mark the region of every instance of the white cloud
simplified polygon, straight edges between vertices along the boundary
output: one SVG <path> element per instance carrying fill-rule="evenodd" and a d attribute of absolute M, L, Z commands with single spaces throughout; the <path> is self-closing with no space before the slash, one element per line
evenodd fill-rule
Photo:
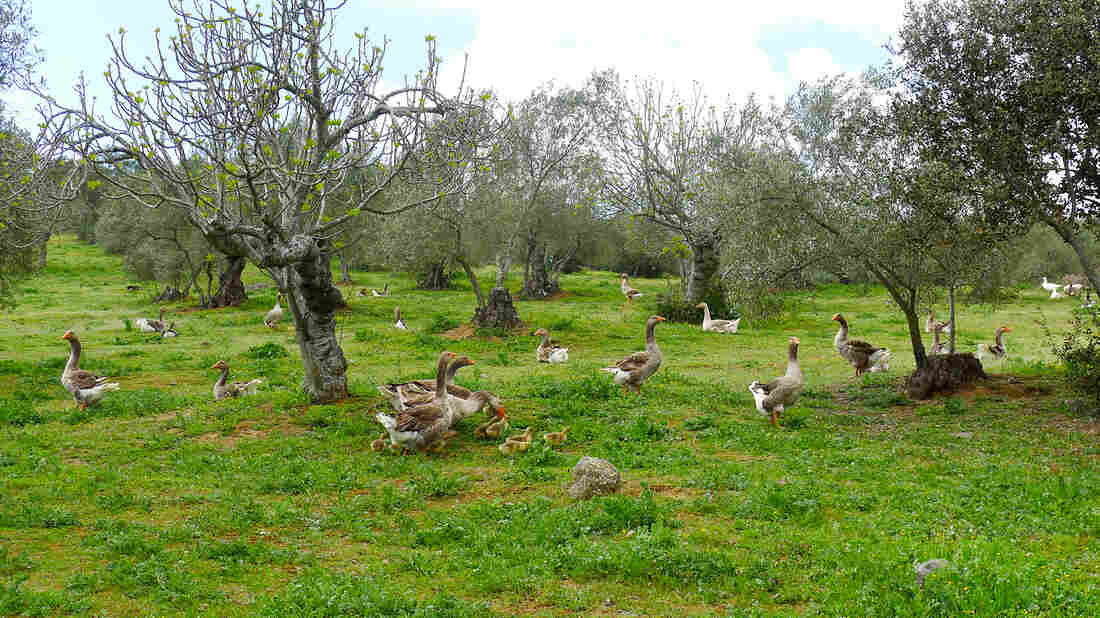
<path fill-rule="evenodd" d="M 762 31 L 797 23 L 820 23 L 880 44 L 899 24 L 903 0 L 881 0 L 877 2 L 827 2 L 800 0 L 766 3 L 618 3 L 566 0 L 557 3 L 528 5 L 520 3 L 484 2 L 476 12 L 479 20 L 474 39 L 465 49 L 469 56 L 468 84 L 493 87 L 507 99 L 523 99 L 537 84 L 551 79 L 578 86 L 594 69 L 615 68 L 623 78 L 655 77 L 685 92 L 698 81 L 712 98 L 739 100 L 753 91 L 762 99 L 785 96 L 800 80 L 813 80 L 822 74 L 842 71 L 828 50 L 810 48 L 788 53 L 788 69 L 774 65 L 757 41 Z M 463 59 L 459 54 L 446 60 L 455 79 Z"/>

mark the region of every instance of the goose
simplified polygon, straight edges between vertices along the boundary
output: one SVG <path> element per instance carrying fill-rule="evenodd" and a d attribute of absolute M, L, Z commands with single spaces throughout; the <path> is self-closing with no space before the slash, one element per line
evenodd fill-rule
<path fill-rule="evenodd" d="M 558 446 L 562 444 L 566 441 L 570 426 L 566 426 L 560 432 L 549 432 L 542 435 L 543 440 L 552 446 Z"/>
<path fill-rule="evenodd" d="M 735 320 L 726 320 L 722 319 L 716 320 L 712 320 L 707 302 L 700 302 L 695 307 L 704 309 L 704 315 L 702 323 L 702 330 L 706 332 L 712 332 L 733 334 L 737 332 L 739 324 L 742 318 L 738 318 Z"/>
<path fill-rule="evenodd" d="M 475 437 L 479 437 L 495 439 L 499 438 L 509 426 L 507 419 L 507 415 L 502 409 L 489 421 L 480 425 L 476 428 L 474 433 Z"/>
<path fill-rule="evenodd" d="M 1051 292 L 1049 299 L 1062 299 L 1066 297 L 1066 295 L 1058 290 L 1054 288 Z"/>
<path fill-rule="evenodd" d="M 628 284 L 628 275 L 624 272 L 621 276 L 621 290 L 628 301 L 632 301 L 635 298 L 644 295 Z"/>
<path fill-rule="evenodd" d="M 1071 296 L 1076 296 L 1083 289 L 1084 285 L 1080 283 L 1071 283 L 1064 286 L 1065 294 Z"/>
<path fill-rule="evenodd" d="M 161 337 L 164 338 L 177 337 L 179 332 L 174 329 L 174 322 L 172 322 L 161 331 Z"/>
<path fill-rule="evenodd" d="M 1063 285 L 1047 281 L 1047 276 L 1043 276 L 1042 279 L 1041 287 L 1046 290 L 1052 292 L 1060 289 Z"/>
<path fill-rule="evenodd" d="M 80 405 L 80 409 L 83 410 L 101 400 L 107 392 L 118 391 L 120 387 L 119 383 L 107 381 L 109 377 L 102 377 L 88 371 L 79 368 L 81 345 L 77 337 L 70 329 L 63 334 L 62 339 L 68 340 L 70 347 L 70 355 L 59 381 L 66 390 L 72 394 L 74 401 Z"/>
<path fill-rule="evenodd" d="M 659 369 L 663 359 L 662 354 L 656 342 L 654 330 L 656 325 L 661 322 L 666 321 L 664 317 L 654 315 L 648 318 L 646 325 L 646 351 L 636 352 L 618 362 L 613 366 L 601 368 L 602 371 L 606 371 L 614 374 L 614 382 L 623 386 L 628 391 L 639 392 L 642 384 Z"/>
<path fill-rule="evenodd" d="M 944 323 L 936 322 L 932 331 L 934 340 L 929 352 L 929 355 L 941 355 L 947 353 L 947 344 L 940 341 L 940 335 L 945 327 Z"/>
<path fill-rule="evenodd" d="M 357 291 L 356 296 L 359 297 L 364 297 L 369 296 L 369 295 L 366 288 L 361 288 L 361 289 Z"/>
<path fill-rule="evenodd" d="M 951 331 L 951 321 L 943 322 L 936 321 L 934 317 L 934 311 L 931 307 L 929 310 L 929 316 L 925 324 L 925 332 L 933 332 L 938 325 L 945 334 L 949 334 Z"/>
<path fill-rule="evenodd" d="M 377 386 L 378 391 L 390 401 L 392 407 L 399 412 L 411 406 L 424 404 L 430 402 L 435 396 L 435 380 L 416 380 L 404 383 L 393 383 Z M 468 399 L 475 393 L 469 389 L 453 383 L 454 377 L 458 370 L 463 367 L 473 365 L 474 361 L 464 356 L 456 358 L 448 367 L 445 383 L 448 396 L 459 399 Z M 493 394 L 486 391 L 491 398 L 490 403 L 499 408 L 499 402 Z"/>
<path fill-rule="evenodd" d="M 381 292 L 377 290 L 371 288 L 371 295 L 375 297 L 389 297 L 389 286 L 388 281 Z"/>
<path fill-rule="evenodd" d="M 275 329 L 281 321 L 283 317 L 283 310 L 280 304 L 281 293 L 277 293 L 276 301 L 274 306 L 265 316 L 263 320 L 264 325 L 270 328 Z"/>
<path fill-rule="evenodd" d="M 1007 353 L 1007 349 L 1002 338 L 1004 334 L 1012 330 L 1008 325 L 1003 325 L 996 330 L 995 339 L 995 343 L 991 345 L 979 343 L 977 347 L 978 357 L 979 361 L 984 361 L 984 356 L 983 349 L 996 360 L 1003 361 Z"/>
<path fill-rule="evenodd" d="M 542 337 L 541 341 L 536 350 L 536 362 L 555 363 L 564 363 L 568 361 L 568 349 L 555 344 L 551 343 L 549 331 L 544 328 L 539 328 L 533 335 Z"/>
<path fill-rule="evenodd" d="M 787 369 L 785 374 L 765 384 L 755 380 L 749 385 L 748 389 L 753 395 L 758 411 L 768 416 L 772 425 L 776 425 L 780 414 L 784 411 L 785 407 L 793 405 L 798 399 L 803 387 L 803 376 L 798 359 L 798 348 L 800 341 L 797 337 L 792 336 L 789 340 Z"/>
<path fill-rule="evenodd" d="M 857 377 L 867 371 L 876 372 L 889 371 L 889 361 L 891 354 L 888 349 L 876 347 L 864 341 L 848 339 L 848 323 L 842 315 L 837 312 L 832 319 L 840 323 L 840 327 L 834 339 L 834 344 L 838 353 L 854 367 Z"/>
<path fill-rule="evenodd" d="M 394 327 L 400 330 L 409 330 L 401 315 L 400 308 L 399 306 L 395 308 L 395 320 Z"/>
<path fill-rule="evenodd" d="M 166 309 L 162 306 L 159 311 L 159 319 L 136 318 L 135 323 L 141 332 L 161 332 L 164 328 L 164 316 Z"/>
<path fill-rule="evenodd" d="M 238 397 L 242 395 L 253 395 L 257 393 L 259 386 L 263 381 L 260 377 L 247 382 L 227 382 L 229 374 L 229 367 L 225 360 L 218 360 L 210 369 L 221 369 L 221 373 L 213 388 L 213 394 L 215 400 Z"/>
<path fill-rule="evenodd" d="M 451 406 L 447 405 L 445 383 L 446 369 L 455 356 L 454 352 L 444 351 L 439 356 L 436 375 L 436 395 L 430 403 L 411 407 L 399 413 L 395 418 L 380 412 L 375 415 L 376 420 L 385 428 L 393 445 L 409 450 L 426 450 L 443 437 L 453 424 L 454 416 Z"/>

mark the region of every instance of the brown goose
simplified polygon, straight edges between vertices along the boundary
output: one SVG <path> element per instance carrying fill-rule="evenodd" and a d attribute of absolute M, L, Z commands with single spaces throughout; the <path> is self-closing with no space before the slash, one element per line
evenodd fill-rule
<path fill-rule="evenodd" d="M 568 361 L 568 348 L 565 348 L 551 342 L 549 332 L 545 328 L 541 328 L 534 332 L 534 336 L 541 336 L 541 341 L 536 350 L 536 362 L 555 363 L 564 363 Z"/>
<path fill-rule="evenodd" d="M 260 377 L 247 382 L 228 382 L 229 370 L 228 364 L 223 360 L 218 360 L 210 369 L 221 369 L 221 374 L 213 387 L 213 394 L 215 400 L 238 397 L 242 395 L 252 395 L 257 393 L 258 387 L 263 381 Z"/>
<path fill-rule="evenodd" d="M 636 352 L 618 362 L 613 366 L 600 369 L 614 374 L 614 383 L 623 385 L 627 390 L 638 392 L 642 384 L 659 369 L 663 358 L 662 354 L 656 342 L 654 330 L 658 323 L 666 320 L 660 316 L 651 316 L 646 322 L 646 350 L 642 352 Z"/>
<path fill-rule="evenodd" d="M 401 412 L 395 418 L 379 412 L 375 417 L 383 426 L 389 435 L 392 444 L 410 450 L 426 450 L 443 437 L 453 424 L 454 416 L 451 406 L 447 405 L 445 383 L 446 371 L 450 362 L 455 356 L 453 352 L 443 351 L 440 355 L 437 365 L 436 384 L 436 395 L 429 404 L 411 407 Z"/>
<path fill-rule="evenodd" d="M 1002 338 L 1004 334 L 1012 330 L 1009 326 L 1003 325 L 996 330 L 995 343 L 991 345 L 982 343 L 979 343 L 977 347 L 979 362 L 984 360 L 983 348 L 994 359 L 1003 361 L 1007 353 L 1007 349 Z"/>
<path fill-rule="evenodd" d="M 798 359 L 798 347 L 800 342 L 798 338 L 793 336 L 789 338 L 788 357 L 788 363 L 786 373 L 766 384 L 756 381 L 752 382 L 748 387 L 755 400 L 757 409 L 763 414 L 768 415 L 772 425 L 776 424 L 780 414 L 786 407 L 794 404 L 798 399 L 803 387 L 803 376 Z"/>
<path fill-rule="evenodd" d="M 119 390 L 119 383 L 107 382 L 108 377 L 101 377 L 89 371 L 79 369 L 79 362 L 81 351 L 81 345 L 74 332 L 70 330 L 65 332 L 61 338 L 69 341 L 70 347 L 70 354 L 66 365 L 60 378 L 60 382 L 66 390 L 72 394 L 74 399 L 80 406 L 81 411 L 101 400 L 107 392 Z"/>
<path fill-rule="evenodd" d="M 864 341 L 848 339 L 848 323 L 842 315 L 838 313 L 831 318 L 840 323 L 840 328 L 835 336 L 834 343 L 838 353 L 854 367 L 857 377 L 867 371 L 876 372 L 883 372 L 889 370 L 889 361 L 891 354 L 888 349 L 876 347 Z"/>
<path fill-rule="evenodd" d="M 163 331 L 165 327 L 164 316 L 166 309 L 162 306 L 159 310 L 159 318 L 157 319 L 138 318 L 135 322 L 141 332 L 159 332 Z"/>
<path fill-rule="evenodd" d="M 941 332 L 944 331 L 946 325 L 940 321 L 934 324 L 932 331 L 934 339 L 933 344 L 930 349 L 929 355 L 941 355 L 947 353 L 947 344 L 940 341 Z"/>
<path fill-rule="evenodd" d="M 621 290 L 628 301 L 632 301 L 635 298 L 644 295 L 628 284 L 628 275 L 624 272 L 621 276 Z"/>
<path fill-rule="evenodd" d="M 392 407 L 397 411 L 402 411 L 409 406 L 422 404 L 430 402 L 435 396 L 435 380 L 417 380 L 404 383 L 391 383 L 383 385 L 377 387 L 380 393 L 390 401 Z M 453 383 L 457 371 L 464 367 L 473 365 L 474 361 L 465 356 L 458 357 L 448 366 L 445 383 L 448 395 L 454 398 L 467 400 L 475 393 L 464 387 Z"/>

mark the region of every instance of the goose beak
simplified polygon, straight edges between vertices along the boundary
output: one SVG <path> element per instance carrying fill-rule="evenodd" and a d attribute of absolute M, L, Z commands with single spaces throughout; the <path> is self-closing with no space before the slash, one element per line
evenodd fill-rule
<path fill-rule="evenodd" d="M 666 321 L 666 318 L 659 316 L 657 316 L 655 321 L 662 322 Z"/>
<path fill-rule="evenodd" d="M 836 314 L 834 314 L 834 316 L 832 318 L 833 321 L 838 321 L 839 319 L 840 314 L 838 313 Z"/>

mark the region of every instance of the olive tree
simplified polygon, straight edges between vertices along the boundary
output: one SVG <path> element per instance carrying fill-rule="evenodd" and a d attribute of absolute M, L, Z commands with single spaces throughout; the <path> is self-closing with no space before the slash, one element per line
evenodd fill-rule
<path fill-rule="evenodd" d="M 1100 221 L 1100 67 L 1100 29 L 1095 2 L 1076 0 L 931 0 L 920 3 L 910 2 L 894 48 L 894 67 L 899 85 L 898 111 L 927 158 L 937 160 L 967 176 L 974 190 L 986 194 L 981 213 L 986 226 L 1024 231 L 1036 220 L 1050 227 L 1073 249 L 1092 286 L 1100 290 L 1100 274 L 1087 242 L 1088 230 Z"/>
<path fill-rule="evenodd" d="M 336 40 L 334 24 L 344 3 L 327 0 L 274 0 L 267 6 L 221 0 L 168 1 L 176 16 L 174 32 L 167 37 L 157 31 L 153 54 L 140 61 L 127 52 L 125 31 L 109 38 L 114 55 L 103 77 L 111 93 L 109 112 L 100 113 L 85 83 L 76 85 L 79 105 L 70 108 L 50 99 L 47 122 L 90 166 L 107 166 L 126 159 L 138 165 L 121 180 L 105 175 L 114 190 L 150 207 L 180 209 L 209 242 L 227 255 L 244 255 L 271 276 L 287 298 L 305 371 L 305 386 L 313 401 L 335 400 L 347 396 L 346 361 L 335 332 L 335 311 L 345 303 L 331 278 L 331 256 L 347 226 L 363 213 L 389 214 L 432 202 L 456 190 L 462 181 L 447 155 L 456 151 L 431 148 L 437 120 L 478 101 L 444 97 L 437 87 L 440 67 L 433 36 L 426 39 L 427 61 L 423 69 L 399 86 L 386 86 L 382 73 L 388 42 L 373 42 L 364 29 L 346 49 Z M 406 193 L 403 202 L 379 208 L 380 198 L 398 177 L 420 190 Z M 445 123 L 450 143 L 470 138 L 461 123 Z M 372 168 L 355 183 L 343 182 L 351 173 Z"/>

